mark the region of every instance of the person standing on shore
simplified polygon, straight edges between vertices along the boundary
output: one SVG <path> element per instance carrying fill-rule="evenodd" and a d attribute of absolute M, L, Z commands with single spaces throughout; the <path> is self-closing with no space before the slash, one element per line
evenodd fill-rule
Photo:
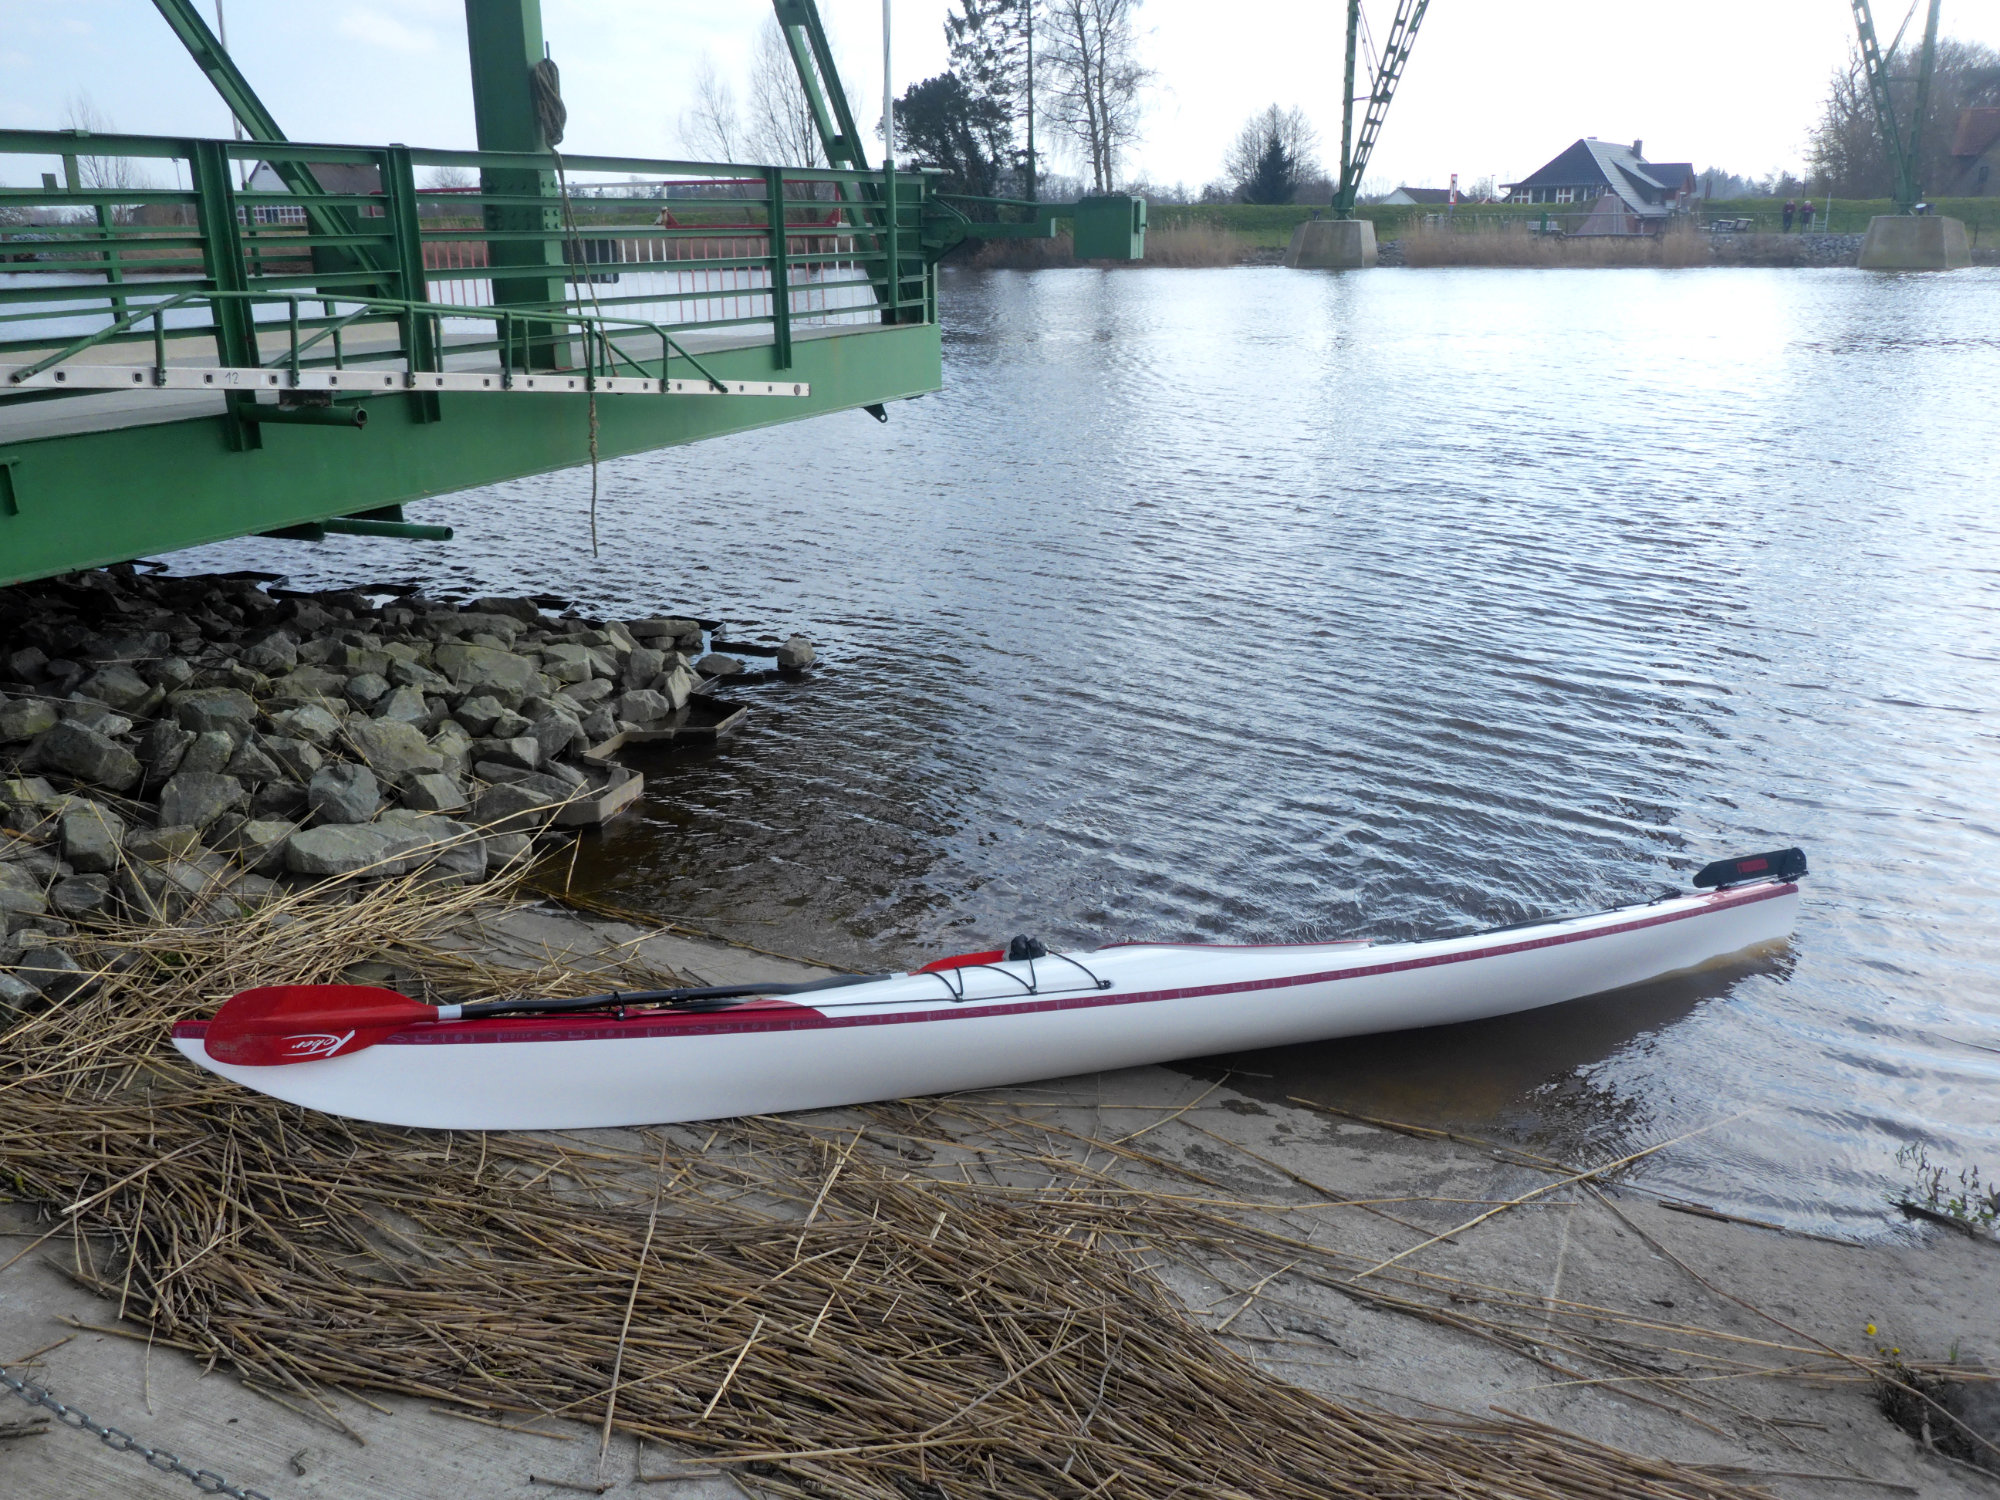
<path fill-rule="evenodd" d="M 1810 233 L 1812 229 L 1815 215 L 1815 206 L 1811 200 L 1805 200 L 1801 206 L 1802 232 Z"/>
<path fill-rule="evenodd" d="M 1783 231 L 1789 233 L 1793 229 L 1796 207 L 1794 200 L 1789 199 L 1784 202 L 1782 213 Z"/>

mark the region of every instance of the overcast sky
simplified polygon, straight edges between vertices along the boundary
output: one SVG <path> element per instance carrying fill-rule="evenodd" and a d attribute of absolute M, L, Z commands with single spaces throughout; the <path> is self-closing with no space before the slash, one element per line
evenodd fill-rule
<path fill-rule="evenodd" d="M 1847 0 L 1435 0 L 1379 146 L 1367 189 L 1522 176 L 1582 135 L 1645 143 L 1646 156 L 1757 174 L 1802 163 L 1806 135 L 1852 34 Z M 474 145 L 461 0 L 224 0 L 232 51 L 291 139 L 468 147 Z M 1342 7 L 1331 0 L 1146 0 L 1139 9 L 1143 58 L 1157 73 L 1131 175 L 1197 186 L 1218 174 L 1224 148 L 1247 116 L 1268 103 L 1303 106 L 1319 126 L 1329 160 L 1338 150 Z M 546 33 L 562 72 L 571 121 L 566 145 L 578 152 L 670 156 L 683 152 L 677 122 L 704 54 L 726 79 L 742 80 L 767 4 L 747 0 L 543 0 Z M 226 135 L 229 116 L 147 0 L 0 0 L 0 126 L 58 128 L 70 100 L 83 94 L 122 131 Z M 880 0 L 820 0 L 860 119 L 880 117 Z M 895 0 L 894 77 L 898 90 L 944 67 L 943 0 Z M 1945 0 L 1944 33 L 2000 46 L 2000 5 L 1993 0 Z M 1394 0 L 1366 0 L 1378 37 L 1387 27 Z M 1892 32 L 1902 11 L 1887 0 L 1877 17 Z M 25 181 L 21 162 L 3 162 L 0 171 Z M 216 0 L 197 0 L 212 19 Z"/>

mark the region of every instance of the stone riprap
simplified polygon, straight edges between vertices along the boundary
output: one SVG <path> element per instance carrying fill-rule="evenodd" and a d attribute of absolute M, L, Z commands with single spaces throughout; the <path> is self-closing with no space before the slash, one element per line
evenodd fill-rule
<path fill-rule="evenodd" d="M 524 860 L 566 802 L 596 793 L 604 779 L 588 752 L 626 731 L 661 728 L 707 683 L 742 664 L 703 655 L 706 630 L 696 619 L 666 614 L 623 622 L 550 614 L 534 598 L 486 597 L 459 604 L 412 594 L 274 593 L 252 576 L 165 578 L 124 566 L 0 590 L 0 1026 L 11 1009 L 73 994 L 89 982 L 66 953 L 77 926 L 118 918 L 176 922 L 328 878 L 377 878 L 420 871 L 433 880 L 472 882 Z M 811 642 L 793 635 L 779 655 L 789 669 L 813 663 Z"/>

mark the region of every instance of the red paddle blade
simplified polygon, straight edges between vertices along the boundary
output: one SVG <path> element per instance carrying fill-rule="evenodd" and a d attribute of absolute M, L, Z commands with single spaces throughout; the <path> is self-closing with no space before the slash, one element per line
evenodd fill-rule
<path fill-rule="evenodd" d="M 933 961 L 911 972 L 918 973 L 940 972 L 965 967 L 999 963 L 1005 958 L 1006 950 L 1002 949 L 955 955 Z"/>
<path fill-rule="evenodd" d="M 224 1004 L 206 1029 L 205 1047 L 212 1060 L 235 1065 L 266 1066 L 320 1060 L 363 1049 L 414 1023 L 436 1019 L 437 1010 L 392 991 L 368 986 L 268 986 L 241 992 Z"/>

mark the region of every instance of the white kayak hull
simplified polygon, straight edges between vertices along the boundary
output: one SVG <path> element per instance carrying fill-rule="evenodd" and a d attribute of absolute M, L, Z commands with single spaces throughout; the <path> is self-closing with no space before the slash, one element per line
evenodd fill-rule
<path fill-rule="evenodd" d="M 801 1004 L 771 1000 L 710 1012 L 562 1015 L 419 1024 L 370 1047 L 329 1059 L 278 1066 L 235 1066 L 209 1058 L 202 1021 L 175 1026 L 175 1045 L 197 1064 L 258 1091 L 331 1114 L 401 1126 L 464 1129 L 559 1129 L 659 1124 L 808 1109 L 987 1087 L 1168 1061 L 1502 1016 L 1642 983 L 1785 941 L 1797 920 L 1798 886 L 1771 882 L 1491 933 L 1416 943 L 1246 946 L 1134 944 L 935 973 L 917 972 L 801 997 Z"/>

